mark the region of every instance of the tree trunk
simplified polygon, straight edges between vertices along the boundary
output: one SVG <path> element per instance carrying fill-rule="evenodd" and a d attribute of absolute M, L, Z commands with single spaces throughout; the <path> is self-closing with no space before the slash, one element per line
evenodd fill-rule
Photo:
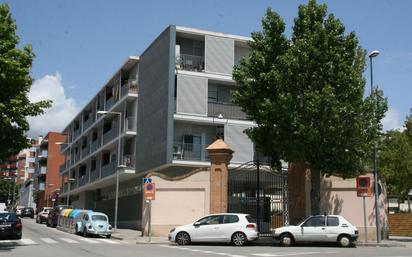
<path fill-rule="evenodd" d="M 320 213 L 320 180 L 321 178 L 320 171 L 314 168 L 311 168 L 311 215 L 319 215 Z"/>

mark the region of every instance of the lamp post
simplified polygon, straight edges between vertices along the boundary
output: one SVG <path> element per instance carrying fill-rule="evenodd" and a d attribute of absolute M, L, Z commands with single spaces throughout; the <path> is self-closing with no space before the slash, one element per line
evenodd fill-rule
<path fill-rule="evenodd" d="M 376 237 L 377 243 L 380 243 L 380 213 L 378 203 L 378 184 L 377 163 L 377 149 L 378 145 L 377 138 L 377 131 L 375 131 L 374 139 L 373 160 L 373 166 L 374 184 L 375 206 L 376 228 Z M 379 51 L 377 50 L 373 50 L 373 51 L 369 53 L 370 64 L 371 88 L 371 95 L 373 98 L 373 65 L 372 67 L 373 62 L 373 58 L 378 56 L 379 55 Z M 377 125 L 376 114 L 374 111 L 373 115 L 373 119 L 374 125 Z M 378 104 L 377 99 L 376 100 L 376 104 Z"/>
<path fill-rule="evenodd" d="M 71 182 L 75 180 L 76 179 L 70 178 L 70 169 L 68 172 L 68 191 L 66 201 L 66 205 L 69 205 L 69 198 Z M 67 155 L 65 152 L 64 157 L 64 166 L 66 170 L 67 166 L 66 168 L 67 163 Z M 54 144 L 59 145 L 70 145 L 70 143 L 62 142 L 57 142 Z M 63 183 L 63 180 L 62 181 Z"/>
<path fill-rule="evenodd" d="M 119 168 L 121 165 L 120 159 L 121 143 L 121 125 L 122 127 L 121 121 L 122 113 L 120 112 L 102 111 L 98 111 L 97 114 L 102 115 L 113 114 L 118 115 L 119 119 L 118 130 L 118 154 L 117 159 L 116 176 L 116 180 L 115 199 L 115 209 L 114 226 L 114 230 L 116 233 L 117 229 L 118 211 L 118 203 L 119 183 Z"/>

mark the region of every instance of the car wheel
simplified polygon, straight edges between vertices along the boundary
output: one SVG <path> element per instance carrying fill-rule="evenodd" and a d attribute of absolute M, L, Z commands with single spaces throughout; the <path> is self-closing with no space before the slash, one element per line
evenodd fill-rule
<path fill-rule="evenodd" d="M 237 232 L 232 235 L 232 239 L 231 240 L 233 245 L 238 246 L 242 246 L 246 245 L 248 241 L 247 242 L 247 238 L 245 234 L 241 232 Z"/>
<path fill-rule="evenodd" d="M 280 244 L 285 247 L 288 247 L 293 245 L 294 244 L 294 240 L 292 235 L 287 233 L 288 234 L 283 234 L 280 238 Z"/>
<path fill-rule="evenodd" d="M 87 237 L 88 235 L 86 227 L 83 228 L 83 234 L 82 232 L 83 237 Z"/>
<path fill-rule="evenodd" d="M 338 242 L 341 247 L 350 247 L 352 245 L 352 241 L 350 237 L 346 235 L 343 235 L 338 238 Z"/>
<path fill-rule="evenodd" d="M 184 232 L 180 232 L 176 235 L 176 239 L 175 240 L 178 245 L 186 245 L 190 244 L 190 237 L 188 233 Z"/>

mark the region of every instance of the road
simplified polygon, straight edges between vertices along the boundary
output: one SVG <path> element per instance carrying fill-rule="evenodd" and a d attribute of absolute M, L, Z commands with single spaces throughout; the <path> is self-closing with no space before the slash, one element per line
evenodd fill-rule
<path fill-rule="evenodd" d="M 348 249 L 330 246 L 325 247 L 319 246 L 305 246 L 285 248 L 277 246 L 261 246 L 253 245 L 245 247 L 235 247 L 227 245 L 194 245 L 182 247 L 172 244 L 137 244 L 133 241 L 125 241 L 113 239 L 97 238 L 85 238 L 47 227 L 44 225 L 36 224 L 34 220 L 25 218 L 23 221 L 23 240 L 0 240 L 0 257 L 10 257 L 22 256 L 33 257 L 127 257 L 133 256 L 144 257 L 180 257 L 184 256 L 191 257 L 281 257 L 295 256 L 300 257 L 315 257 L 319 256 L 326 257 L 345 257 L 349 256 L 364 257 L 402 257 L 407 256 L 412 257 L 412 249 L 408 248 L 365 247 L 349 248 Z"/>

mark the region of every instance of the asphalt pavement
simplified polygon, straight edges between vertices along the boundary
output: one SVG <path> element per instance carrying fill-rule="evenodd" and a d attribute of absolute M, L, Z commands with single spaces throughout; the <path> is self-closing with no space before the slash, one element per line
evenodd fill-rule
<path fill-rule="evenodd" d="M 184 256 L 193 257 L 216 257 L 220 256 L 229 257 L 261 257 L 302 256 L 342 257 L 351 256 L 370 257 L 374 256 L 383 257 L 401 257 L 412 256 L 412 248 L 395 246 L 393 247 L 368 247 L 342 248 L 331 245 L 320 245 L 308 246 L 308 245 L 284 248 L 279 246 L 274 246 L 272 242 L 267 245 L 259 243 L 244 247 L 236 247 L 226 244 L 211 245 L 213 244 L 192 245 L 184 247 L 169 243 L 165 238 L 152 237 L 152 241 L 157 243 L 143 243 L 149 238 L 139 237 L 134 230 L 128 231 L 120 230 L 116 231 L 118 235 L 123 235 L 123 240 L 92 237 L 87 238 L 47 227 L 43 224 L 36 224 L 33 220 L 24 218 L 23 221 L 23 239 L 19 240 L 0 240 L 0 256 L 11 257 L 21 256 L 40 257 L 124 257 L 136 256 L 141 257 L 180 257 Z M 135 244 L 140 241 L 141 243 Z"/>

